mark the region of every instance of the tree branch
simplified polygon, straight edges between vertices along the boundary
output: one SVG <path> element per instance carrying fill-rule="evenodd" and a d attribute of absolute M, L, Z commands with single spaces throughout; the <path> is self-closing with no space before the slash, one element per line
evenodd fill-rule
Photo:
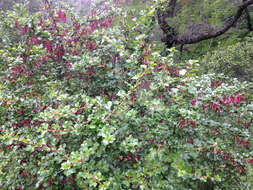
<path fill-rule="evenodd" d="M 248 26 L 248 30 L 251 31 L 252 31 L 252 27 L 250 15 L 247 7 L 246 10 L 245 8 L 247 22 Z M 243 2 L 247 1 L 248 0 L 243 0 Z"/>
<path fill-rule="evenodd" d="M 168 48 L 170 48 L 174 45 L 194 44 L 195 43 L 205 40 L 217 37 L 223 34 L 229 30 L 230 28 L 234 26 L 234 25 L 243 14 L 245 10 L 246 14 L 248 23 L 248 27 L 251 32 L 252 29 L 251 22 L 249 14 L 247 9 L 249 5 L 253 5 L 253 0 L 243 0 L 242 4 L 238 6 L 238 9 L 236 13 L 233 18 L 229 20 L 224 24 L 223 28 L 218 29 L 212 32 L 200 34 L 195 36 L 181 36 L 177 35 L 177 33 L 174 28 L 173 28 L 166 22 L 166 18 L 173 17 L 174 17 L 175 11 L 176 1 L 174 0 L 170 0 L 169 7 L 170 5 L 170 11 L 166 13 L 162 13 L 160 9 L 158 8 L 157 12 L 158 22 L 159 25 L 165 35 L 165 37 L 161 40 L 166 44 Z"/>
<path fill-rule="evenodd" d="M 169 4 L 170 10 L 168 13 L 168 17 L 174 17 L 175 13 L 175 9 L 177 0 L 171 0 Z"/>
<path fill-rule="evenodd" d="M 175 44 L 191 44 L 199 42 L 205 40 L 217 37 L 223 34 L 229 30 L 238 20 L 242 15 L 244 11 L 245 10 L 246 10 L 249 5 L 253 4 L 253 0 L 247 0 L 242 4 L 238 6 L 238 9 L 236 13 L 233 18 L 226 23 L 224 27 L 216 31 L 211 33 L 205 34 L 190 38 L 182 38 L 178 37 L 174 40 Z"/>
<path fill-rule="evenodd" d="M 176 32 L 174 28 L 173 28 L 166 22 L 166 18 L 169 18 L 174 17 L 176 4 L 176 0 L 171 0 L 169 4 L 170 9 L 169 12 L 165 13 L 162 13 L 160 8 L 158 8 L 157 13 L 158 23 L 160 27 L 165 35 L 165 36 L 166 37 L 162 38 L 162 42 L 166 42 L 165 43 L 168 48 L 171 48 L 174 43 L 174 36 L 176 36 Z"/>

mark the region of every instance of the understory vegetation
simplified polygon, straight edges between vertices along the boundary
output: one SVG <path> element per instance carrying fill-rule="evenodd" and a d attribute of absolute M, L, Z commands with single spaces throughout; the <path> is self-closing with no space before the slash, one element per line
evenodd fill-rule
<path fill-rule="evenodd" d="M 16 4 L 15 1 L 1 4 L 0 24 L 0 186 L 2 190 L 58 189 L 111 190 L 216 190 L 221 189 L 250 190 L 253 186 L 253 174 L 252 170 L 253 156 L 252 146 L 253 108 L 253 35 L 251 27 L 252 8 L 253 0 L 215 0 L 211 1 L 193 0 L 170 1 L 166 0 L 126 1 L 120 0 L 96 1 L 63 1 L 37 0 Z"/>

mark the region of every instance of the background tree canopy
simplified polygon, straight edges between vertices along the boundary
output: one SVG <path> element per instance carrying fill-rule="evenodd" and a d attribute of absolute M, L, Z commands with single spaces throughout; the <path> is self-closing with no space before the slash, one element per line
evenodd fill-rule
<path fill-rule="evenodd" d="M 248 24 L 248 28 L 250 31 L 252 30 L 250 14 L 249 13 L 248 8 L 253 2 L 249 0 L 242 0 L 229 1 L 231 0 L 223 1 L 219 0 L 211 1 L 190 1 L 183 1 L 172 0 L 168 1 L 162 1 L 162 7 L 158 9 L 158 20 L 159 24 L 165 35 L 163 40 L 169 48 L 170 47 L 177 44 L 183 45 L 186 44 L 191 44 L 195 43 L 222 35 L 226 32 L 237 23 L 240 18 L 244 15 L 247 20 Z"/>
<path fill-rule="evenodd" d="M 92 189 L 96 190 L 117 189 L 178 189 L 182 190 L 197 189 L 209 190 L 222 189 L 252 189 L 252 166 L 253 161 L 252 142 L 253 108 L 252 95 L 252 39 L 250 29 L 250 6 L 253 1 L 193 1 L 189 0 L 179 1 L 156 0 L 152 1 L 125 1 L 121 0 L 103 1 L 56 1 L 44 0 L 38 2 L 40 6 L 34 1 L 18 4 L 11 8 L 6 3 L 0 17 L 0 103 L 0 188 L 4 190 L 55 189 Z M 196 40 L 197 44 L 187 43 L 202 36 L 212 35 L 227 27 L 231 29 L 213 40 Z M 30 9 L 35 2 L 35 9 Z"/>

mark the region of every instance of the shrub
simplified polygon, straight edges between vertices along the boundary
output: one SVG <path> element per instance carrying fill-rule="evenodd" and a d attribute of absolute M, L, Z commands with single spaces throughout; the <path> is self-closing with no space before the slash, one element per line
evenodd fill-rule
<path fill-rule="evenodd" d="M 209 53 L 204 56 L 202 60 L 203 67 L 205 71 L 212 72 L 221 73 L 221 72 L 229 76 L 239 78 L 237 79 L 252 81 L 253 75 L 252 60 L 253 62 L 253 50 L 252 46 L 253 44 L 252 37 L 248 37 L 245 41 L 236 43 L 225 47 L 221 47 L 216 50 Z"/>
<path fill-rule="evenodd" d="M 0 157 L 2 161 L 0 165 L 0 184 L 2 189 L 146 189 L 177 189 L 232 188 L 236 189 L 243 188 L 245 183 L 237 178 L 247 174 L 246 165 L 252 162 L 251 141 L 252 103 L 247 100 L 247 93 L 250 83 L 242 83 L 235 79 L 227 78 L 223 75 L 208 74 L 196 77 L 193 72 L 195 68 L 193 60 L 186 65 L 173 62 L 172 54 L 162 58 L 158 47 L 150 41 L 150 32 L 154 24 L 154 13 L 156 4 L 148 10 L 144 10 L 139 18 L 132 18 L 116 4 L 104 4 L 98 12 L 93 12 L 84 21 L 80 19 L 62 5 L 52 9 L 50 2 L 44 1 L 43 12 L 31 16 L 15 18 L 7 13 L 6 19 L 20 36 L 17 42 L 3 44 L 1 64 L 1 70 L 4 74 L 1 80 L 0 92 L 1 102 L 0 112 L 1 116 Z"/>

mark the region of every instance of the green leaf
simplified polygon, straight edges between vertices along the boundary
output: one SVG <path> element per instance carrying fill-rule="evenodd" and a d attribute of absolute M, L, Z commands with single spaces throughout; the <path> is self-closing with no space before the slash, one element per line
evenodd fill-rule
<path fill-rule="evenodd" d="M 69 162 L 66 162 L 62 163 L 61 168 L 64 170 L 72 168 L 71 167 L 71 163 Z"/>

